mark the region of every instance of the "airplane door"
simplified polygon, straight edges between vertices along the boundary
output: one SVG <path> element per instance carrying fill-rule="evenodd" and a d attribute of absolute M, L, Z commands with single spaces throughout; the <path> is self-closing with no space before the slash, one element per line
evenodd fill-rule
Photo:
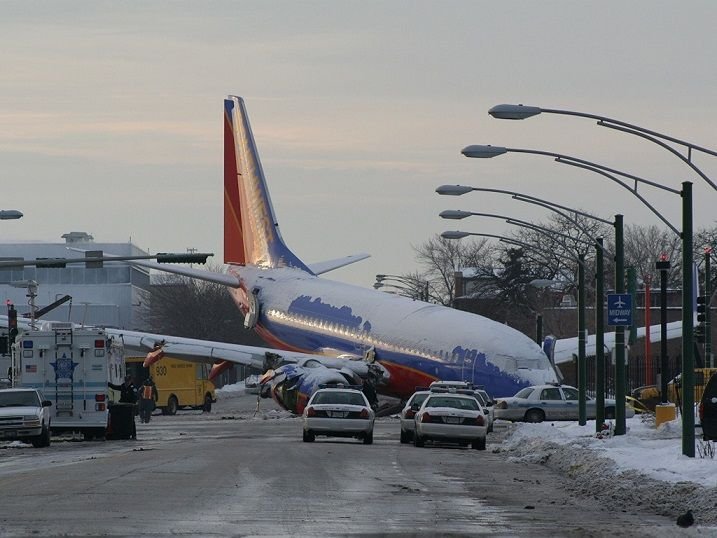
<path fill-rule="evenodd" d="M 260 312 L 260 304 L 258 298 L 259 288 L 254 288 L 251 293 L 252 294 L 247 294 L 247 298 L 249 305 L 249 310 L 246 315 L 244 320 L 244 324 L 245 328 L 250 329 L 254 327 L 257 323 Z"/>

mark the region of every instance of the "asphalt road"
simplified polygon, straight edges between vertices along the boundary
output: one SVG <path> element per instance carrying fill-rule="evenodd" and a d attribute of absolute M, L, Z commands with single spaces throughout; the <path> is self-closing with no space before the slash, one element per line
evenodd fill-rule
<path fill-rule="evenodd" d="M 405 536 L 465 535 L 514 536 L 674 536 L 675 522 L 631 512 L 608 512 L 589 499 L 576 498 L 567 492 L 565 479 L 542 467 L 506 461 L 504 453 L 491 451 L 499 446 L 501 433 L 491 434 L 487 451 L 445 446 L 419 449 L 398 442 L 399 422 L 387 417 L 377 421 L 374 445 L 365 445 L 355 440 L 318 438 L 315 443 L 302 443 L 300 420 L 271 410 L 270 402 L 262 401 L 262 409 L 254 418 L 255 399 L 247 396 L 221 401 L 210 415 L 188 410 L 173 417 L 155 416 L 150 424 L 138 424 L 138 441 L 79 442 L 54 440 L 50 447 L 39 449 L 0 445 L 0 457 L 0 536 L 247 536 L 256 535 L 319 536 L 351 534 Z"/>

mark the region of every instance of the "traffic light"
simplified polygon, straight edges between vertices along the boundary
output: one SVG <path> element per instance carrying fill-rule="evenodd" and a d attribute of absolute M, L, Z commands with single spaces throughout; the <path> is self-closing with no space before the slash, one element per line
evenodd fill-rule
<path fill-rule="evenodd" d="M 66 258 L 37 258 L 35 264 L 37 268 L 66 268 Z"/>
<path fill-rule="evenodd" d="M 9 339 L 10 345 L 14 344 L 16 337 L 18 333 L 17 310 L 15 309 L 13 304 L 8 304 L 8 317 Z"/>
<path fill-rule="evenodd" d="M 207 259 L 210 254 L 202 253 L 186 253 L 188 254 L 180 253 L 177 254 L 173 253 L 157 253 L 156 257 L 157 263 L 192 263 L 205 264 Z"/>
<path fill-rule="evenodd" d="M 694 330 L 693 334 L 695 339 L 698 343 L 704 343 L 706 340 L 706 335 L 705 326 L 701 324 L 695 327 Z"/>
<path fill-rule="evenodd" d="M 697 320 L 701 323 L 707 321 L 707 297 L 703 295 L 697 297 Z"/>

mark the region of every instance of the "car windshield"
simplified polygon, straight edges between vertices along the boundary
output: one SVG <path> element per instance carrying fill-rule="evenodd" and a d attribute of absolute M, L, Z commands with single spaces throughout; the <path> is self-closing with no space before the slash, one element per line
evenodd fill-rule
<path fill-rule="evenodd" d="M 462 398 L 442 396 L 434 396 L 429 399 L 425 405 L 425 407 L 444 407 L 468 410 L 478 410 L 479 408 L 478 402 L 472 398 Z"/>
<path fill-rule="evenodd" d="M 414 394 L 414 395 L 409 402 L 409 405 L 412 406 L 418 405 L 418 406 L 422 405 L 424 401 L 425 401 L 429 394 L 427 393 L 417 393 L 419 394 Z"/>
<path fill-rule="evenodd" d="M 326 392 L 320 392 L 316 394 L 313 400 L 312 404 L 344 404 L 365 406 L 364 396 L 360 393 L 352 392 L 328 391 Z"/>
<path fill-rule="evenodd" d="M 476 391 L 475 394 L 475 396 L 481 404 L 481 405 L 485 406 L 487 403 L 485 398 L 481 393 Z"/>
<path fill-rule="evenodd" d="M 527 387 L 522 389 L 517 393 L 515 395 L 516 398 L 527 398 L 531 395 L 535 388 L 531 387 Z"/>
<path fill-rule="evenodd" d="M 32 391 L 21 391 L 17 392 L 13 391 L 14 392 L 0 392 L 0 407 L 25 406 L 32 406 L 39 407 L 41 403 L 36 392 Z"/>
<path fill-rule="evenodd" d="M 487 392 L 482 390 L 476 391 L 476 393 L 480 395 L 481 395 L 483 399 L 486 403 L 487 405 L 490 401 L 491 403 L 491 399 Z"/>

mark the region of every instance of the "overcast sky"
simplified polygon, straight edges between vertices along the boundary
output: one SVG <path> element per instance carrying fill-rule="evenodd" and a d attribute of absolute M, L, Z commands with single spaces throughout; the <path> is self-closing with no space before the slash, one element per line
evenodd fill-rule
<path fill-rule="evenodd" d="M 372 253 L 372 258 L 329 274 L 330 278 L 371 287 L 376 273 L 406 273 L 417 269 L 412 247 L 447 229 L 504 234 L 512 229 L 501 221 L 475 217 L 462 222 L 444 221 L 436 215 L 443 209 L 498 212 L 537 221 L 547 219 L 546 211 L 494 194 L 442 197 L 433 192 L 440 183 L 459 183 L 521 191 L 608 217 L 623 212 L 626 224 L 661 224 L 631 193 L 595 174 L 556 164 L 548 157 L 510 154 L 489 161 L 463 158 L 460 149 L 476 143 L 546 150 L 577 156 L 678 188 L 683 180 L 695 181 L 695 227 L 713 226 L 717 193 L 669 153 L 641 139 L 598 126 L 586 119 L 545 115 L 521 122 L 498 121 L 486 114 L 497 103 L 518 103 L 604 114 L 717 150 L 717 2 L 624 2 L 524 1 L 296 2 L 0 2 L 0 209 L 20 209 L 26 216 L 18 221 L 2 221 L 0 239 L 58 241 L 66 231 L 87 231 L 98 241 L 131 241 L 152 252 L 196 250 L 216 252 L 215 261 L 222 262 L 222 99 L 229 94 L 242 95 L 246 101 L 281 231 L 290 248 L 307 263 L 362 252 Z M 680 228 L 680 198 L 648 188 L 639 191 Z M 695 162 L 717 182 L 717 158 L 695 154 Z"/>

